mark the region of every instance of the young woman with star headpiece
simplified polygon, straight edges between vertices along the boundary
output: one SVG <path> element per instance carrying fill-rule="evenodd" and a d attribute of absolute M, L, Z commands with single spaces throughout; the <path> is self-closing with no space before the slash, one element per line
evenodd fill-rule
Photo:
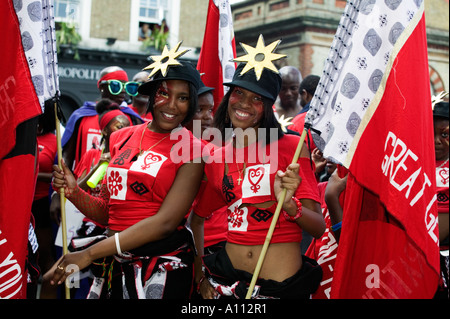
<path fill-rule="evenodd" d="M 152 122 L 123 129 L 113 134 L 110 140 L 111 159 L 102 186 L 101 196 L 96 199 L 79 189 L 71 173 L 63 163 L 61 170 L 55 165 L 53 186 L 56 191 L 64 186 L 66 196 L 79 210 L 98 222 L 108 226 L 108 237 L 81 251 L 64 255 L 44 277 L 54 283 L 62 283 L 75 266 L 81 270 L 92 263 L 98 269 L 93 271 L 96 277 L 87 298 L 188 298 L 192 290 L 194 253 L 192 236 L 185 226 L 185 221 L 202 179 L 204 164 L 195 158 L 192 151 L 179 154 L 180 144 L 191 148 L 203 146 L 183 125 L 191 120 L 197 106 L 197 92 L 200 81 L 199 72 L 188 62 L 181 63 L 176 59 L 186 52 L 178 52 L 179 44 L 170 51 L 165 48 L 161 56 L 151 57 L 155 63 L 144 69 L 153 69 L 149 76 L 153 79 L 139 86 L 139 93 L 150 96 L 148 107 L 153 117 Z"/>
<path fill-rule="evenodd" d="M 300 136 L 284 134 L 274 115 L 272 107 L 281 87 L 281 78 L 272 62 L 284 56 L 272 53 L 280 41 L 276 41 L 266 47 L 261 35 L 255 48 L 246 45 L 242 46 L 248 54 L 235 60 L 241 63 L 236 70 L 232 82 L 225 84 L 231 87 L 219 106 L 214 118 L 215 124 L 226 137 L 226 130 L 234 129 L 232 138 L 220 149 L 213 154 L 212 159 L 205 164 L 207 183 L 195 209 L 195 222 L 199 223 L 220 205 L 228 206 L 228 241 L 221 251 L 203 257 L 203 274 L 197 270 L 196 277 L 197 287 L 204 298 L 227 297 L 244 298 L 258 263 L 277 203 L 281 199 L 282 188 L 286 189 L 285 199 L 282 203 L 282 211 L 276 225 L 256 283 L 259 288 L 254 290 L 251 298 L 308 298 L 318 286 L 322 276 L 322 271 L 315 261 L 301 255 L 302 228 L 318 239 L 326 229 L 320 209 L 318 190 L 307 148 L 303 146 L 298 162 L 291 164 Z"/>

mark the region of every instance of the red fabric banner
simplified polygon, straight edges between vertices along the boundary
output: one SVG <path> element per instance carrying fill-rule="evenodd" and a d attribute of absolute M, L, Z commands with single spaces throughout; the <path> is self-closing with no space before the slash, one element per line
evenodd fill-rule
<path fill-rule="evenodd" d="M 435 171 L 433 128 L 424 15 L 422 11 L 422 17 L 395 57 L 378 105 L 363 131 L 350 164 L 340 241 L 331 292 L 332 298 L 432 298 L 437 290 L 439 276 L 439 260 Z"/>
<path fill-rule="evenodd" d="M 35 154 L 14 154 L 14 156 L 0 160 L 0 299 L 26 299 L 27 277 L 26 261 L 28 252 L 28 233 L 31 215 L 31 209 L 35 187 L 36 174 L 35 167 Z M 28 130 L 26 135 L 28 139 L 33 137 L 32 133 Z M 25 142 L 22 138 L 20 142 Z M 15 183 L 12 181 L 21 181 Z M 38 122 L 34 121 L 34 125 Z"/>
<path fill-rule="evenodd" d="M 0 99 L 2 103 L 2 110 L 0 114 L 0 127 L 2 134 L 2 146 L 0 150 L 0 298 L 21 299 L 26 298 L 27 274 L 26 266 L 28 235 L 36 178 L 36 148 L 37 116 L 42 113 L 41 105 L 35 87 L 39 87 L 41 93 L 41 87 L 43 77 L 36 76 L 34 82 L 25 52 L 30 52 L 36 43 L 29 32 L 23 31 L 19 27 L 27 24 L 29 20 L 21 19 L 21 26 L 15 11 L 21 11 L 34 21 L 43 8 L 41 2 L 34 2 L 26 1 L 20 2 L 9 0 L 0 2 L 0 28 L 3 33 L 2 59 L 0 61 Z M 37 58 L 31 58 L 30 63 L 36 67 Z"/>
<path fill-rule="evenodd" d="M 220 1 L 219 6 L 222 6 L 223 13 L 220 12 L 219 8 L 215 5 L 213 0 L 209 0 L 207 19 L 206 24 L 203 42 L 197 66 L 197 68 L 202 75 L 201 79 L 206 86 L 216 88 L 213 92 L 215 105 L 214 111 L 216 110 L 224 95 L 224 78 L 231 80 L 235 69 L 235 64 L 229 61 L 236 57 L 236 52 L 233 29 L 232 28 L 232 19 L 230 5 L 228 1 Z"/>
<path fill-rule="evenodd" d="M 22 44 L 22 37 L 20 32 L 18 19 L 13 6 L 13 1 L 8 0 L 0 2 L 0 29 L 4 32 L 2 41 L 4 45 L 0 62 L 0 99 L 2 102 L 2 112 L 0 112 L 0 126 L 2 133 L 2 141 L 3 145 L 0 149 L 0 159 L 4 157 L 13 147 L 15 143 L 15 131 L 18 124 L 42 113 L 38 98 L 35 94 L 30 94 L 30 92 L 35 92 L 29 68 Z"/>

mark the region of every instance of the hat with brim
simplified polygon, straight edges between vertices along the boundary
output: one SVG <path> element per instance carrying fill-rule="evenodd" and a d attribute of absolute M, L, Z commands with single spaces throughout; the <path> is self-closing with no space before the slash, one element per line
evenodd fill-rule
<path fill-rule="evenodd" d="M 442 117 L 448 119 L 449 119 L 449 102 L 439 102 L 434 105 L 433 112 L 433 116 L 436 117 Z"/>
<path fill-rule="evenodd" d="M 257 80 L 256 75 L 253 68 L 240 76 L 240 74 L 244 67 L 245 67 L 245 63 L 241 63 L 236 70 L 233 77 L 232 81 L 223 84 L 230 87 L 238 86 L 275 101 L 278 95 L 281 88 L 282 80 L 280 75 L 268 69 L 264 69 L 261 76 L 259 80 Z"/>
<path fill-rule="evenodd" d="M 213 87 L 209 87 L 204 85 L 202 81 L 200 84 L 200 88 L 198 90 L 198 96 L 202 95 L 203 94 L 208 92 L 212 92 L 214 89 Z"/>
<path fill-rule="evenodd" d="M 186 61 L 187 62 L 181 62 L 180 61 L 181 65 L 171 66 L 168 68 L 166 76 L 163 76 L 161 72 L 156 73 L 151 80 L 141 85 L 138 89 L 139 94 L 147 95 L 151 92 L 153 87 L 160 84 L 161 81 L 170 80 L 183 80 L 192 83 L 197 90 L 199 90 L 201 81 L 199 72 L 194 67 L 191 63 Z"/>

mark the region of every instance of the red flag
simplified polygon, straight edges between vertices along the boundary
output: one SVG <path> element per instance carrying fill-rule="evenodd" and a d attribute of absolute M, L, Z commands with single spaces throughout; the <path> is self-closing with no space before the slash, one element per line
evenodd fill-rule
<path fill-rule="evenodd" d="M 345 40 L 347 52 L 333 53 L 343 58 L 342 78 L 331 76 L 323 79 L 320 91 L 332 82 L 339 89 L 330 94 L 331 114 L 326 120 L 320 117 L 314 127 L 325 134 L 315 140 L 326 156 L 336 158 L 349 168 L 341 233 L 331 290 L 331 298 L 432 298 L 437 290 L 439 275 L 439 258 L 433 134 L 433 126 L 423 3 L 418 8 L 414 2 L 392 3 L 377 0 L 374 6 L 369 7 L 357 2 L 347 5 L 355 7 L 347 10 L 347 16 L 356 20 L 354 8 L 369 22 L 371 11 L 376 14 L 375 26 L 364 26 L 365 20 L 359 20 L 359 29 L 345 34 L 355 33 L 352 40 Z M 313 108 L 323 102 L 322 97 L 311 104 Z M 352 44 L 354 52 L 349 52 L 348 44 Z M 337 123 L 332 116 L 342 116 Z"/>
<path fill-rule="evenodd" d="M 221 0 L 217 1 L 209 0 L 209 3 L 204 38 L 197 66 L 197 68 L 202 75 L 202 81 L 206 86 L 215 88 L 214 93 L 215 111 L 226 92 L 227 88 L 223 86 L 223 82 L 231 81 L 235 70 L 235 63 L 230 60 L 236 58 L 236 51 L 232 21 L 231 8 L 228 0 Z"/>
<path fill-rule="evenodd" d="M 57 87 L 53 81 L 55 70 L 46 55 L 54 53 L 54 41 L 46 37 L 50 30 L 48 25 L 54 21 L 48 13 L 51 8 L 46 1 L 18 1 L 8 0 L 0 2 L 0 29 L 4 31 L 2 57 L 0 64 L 0 98 L 2 102 L 2 112 L 0 112 L 0 128 L 2 132 L 2 147 L 0 151 L 0 298 L 26 298 L 27 273 L 26 268 L 27 246 L 32 204 L 34 194 L 37 168 L 35 159 L 36 155 L 37 116 L 41 114 L 44 101 L 53 95 Z"/>
<path fill-rule="evenodd" d="M 26 263 L 28 250 L 28 233 L 31 219 L 31 210 L 37 174 L 37 170 L 35 158 L 36 154 L 37 116 L 18 125 L 16 132 L 17 142 L 12 151 L 0 160 L 0 299 L 26 299 L 27 275 Z"/>
<path fill-rule="evenodd" d="M 2 55 L 0 71 L 0 98 L 2 102 L 2 112 L 0 112 L 0 126 L 2 130 L 2 136 L 3 144 L 0 150 L 0 158 L 2 158 L 12 149 L 15 144 L 15 130 L 18 124 L 26 120 L 38 115 L 42 112 L 38 98 L 35 94 L 26 94 L 29 92 L 34 92 L 34 88 L 29 68 L 22 44 L 22 37 L 20 32 L 18 19 L 14 10 L 13 1 L 2 1 L 0 5 L 0 25 L 5 34 L 2 41 L 7 47 L 2 51 Z"/>

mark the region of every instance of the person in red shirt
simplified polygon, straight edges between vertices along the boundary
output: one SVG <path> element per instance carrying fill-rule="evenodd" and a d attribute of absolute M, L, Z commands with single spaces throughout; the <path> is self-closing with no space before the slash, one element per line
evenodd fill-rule
<path fill-rule="evenodd" d="M 86 152 L 81 159 L 74 172 L 75 177 L 79 180 L 80 187 L 91 192 L 98 193 L 94 189 L 90 189 L 86 183 L 100 165 L 104 162 L 108 162 L 110 159 L 110 143 L 109 143 L 111 134 L 123 128 L 131 125 L 129 117 L 121 111 L 120 106 L 108 99 L 101 99 L 96 105 L 96 110 L 99 115 L 99 126 L 102 133 L 102 137 L 100 143 L 100 147 L 97 149 L 92 149 Z"/>
<path fill-rule="evenodd" d="M 110 146 L 111 160 L 101 187 L 101 195 L 95 198 L 80 189 L 69 169 L 63 164 L 63 171 L 54 165 L 54 189 L 64 188 L 69 200 L 88 217 L 108 227 L 109 237 L 81 251 L 64 255 L 44 277 L 55 284 L 63 282 L 70 273 L 66 267 L 76 264 L 80 270 L 94 263 L 98 266 L 98 275 L 87 298 L 170 298 L 187 299 L 192 291 L 194 251 L 192 234 L 184 226 L 202 179 L 204 166 L 203 162 L 195 157 L 193 150 L 202 149 L 202 143 L 182 126 L 191 120 L 196 110 L 200 76 L 197 70 L 188 62 L 179 63 L 170 56 L 168 62 L 163 55 L 151 65 L 154 75 L 152 79 L 139 87 L 139 93 L 149 96 L 149 110 L 154 118 L 151 122 L 122 129 L 111 135 Z"/>
<path fill-rule="evenodd" d="M 215 148 L 215 145 L 209 142 L 209 131 L 213 125 L 213 119 L 214 101 L 213 92 L 214 88 L 208 87 L 201 83 L 201 86 L 198 92 L 198 107 L 192 121 L 184 126 L 189 130 L 209 148 Z M 227 226 L 226 205 L 211 214 L 205 221 L 203 227 L 195 224 L 196 218 L 193 225 L 191 221 L 191 228 L 199 227 L 198 232 L 203 230 L 203 244 L 205 253 L 211 253 L 223 247 L 227 237 Z M 196 200 L 194 203 L 194 210 L 195 208 Z"/>
<path fill-rule="evenodd" d="M 236 134 L 221 148 L 216 150 L 205 166 L 205 171 L 207 182 L 195 210 L 197 218 L 205 218 L 219 207 L 227 205 L 228 223 L 228 238 L 224 249 L 203 257 L 204 274 L 196 270 L 196 281 L 200 292 L 205 299 L 221 297 L 243 298 L 246 294 L 276 208 L 283 187 L 288 191 L 276 226 L 256 284 L 260 288 L 253 291 L 253 298 L 309 298 L 310 294 L 316 290 L 322 276 L 322 271 L 315 261 L 301 255 L 302 227 L 318 239 L 323 233 L 325 225 L 320 209 L 320 202 L 317 185 L 307 149 L 303 146 L 297 163 L 291 163 L 300 138 L 298 135 L 284 134 L 274 114 L 272 107 L 281 87 L 281 78 L 278 74 L 264 67 L 258 80 L 255 69 L 244 67 L 248 65 L 242 62 L 236 70 L 232 82 L 225 84 L 231 87 L 219 106 L 214 118 L 215 125 L 222 133 L 224 139 L 232 133 Z"/>
<path fill-rule="evenodd" d="M 435 298 L 449 299 L 449 291 L 448 287 L 449 283 L 449 200 L 449 103 L 442 101 L 433 105 L 434 135 L 436 166 L 436 178 L 438 211 L 439 229 L 440 253 L 441 265 L 441 281 L 437 292 Z"/>

